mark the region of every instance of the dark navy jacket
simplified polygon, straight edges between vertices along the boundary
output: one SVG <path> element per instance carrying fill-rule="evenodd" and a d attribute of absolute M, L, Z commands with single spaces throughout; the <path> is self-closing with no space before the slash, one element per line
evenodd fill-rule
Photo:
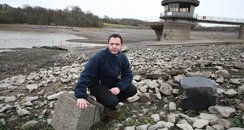
<path fill-rule="evenodd" d="M 129 62 L 126 56 L 121 52 L 120 52 L 116 55 L 111 53 L 109 49 L 107 48 L 100 51 L 93 56 L 91 58 L 85 66 L 85 69 L 81 72 L 80 77 L 76 86 L 75 91 L 75 97 L 80 98 L 86 98 L 86 93 L 87 87 L 92 86 L 100 87 L 104 86 L 113 87 L 119 87 L 120 90 L 123 91 L 131 84 L 132 80 L 132 73 Z"/>

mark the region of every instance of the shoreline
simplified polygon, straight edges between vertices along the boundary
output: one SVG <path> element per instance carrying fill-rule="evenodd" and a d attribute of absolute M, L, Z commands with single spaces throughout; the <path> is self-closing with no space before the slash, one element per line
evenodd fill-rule
<path fill-rule="evenodd" d="M 30 31 L 51 32 L 58 33 L 60 32 L 80 36 L 88 38 L 83 40 L 77 39 L 73 39 L 67 40 L 72 42 L 97 43 L 101 43 L 106 44 L 108 36 L 113 33 L 118 33 L 122 34 L 124 40 L 124 44 L 130 49 L 135 49 L 156 48 L 160 48 L 166 46 L 173 46 L 177 45 L 184 46 L 189 46 L 212 45 L 217 45 L 240 44 L 244 43 L 244 40 L 240 40 L 236 39 L 233 33 L 215 33 L 217 32 L 210 33 L 195 31 L 197 32 L 192 32 L 191 40 L 167 40 L 157 41 L 155 32 L 151 29 L 141 29 L 137 30 L 133 29 L 109 28 L 79 28 L 79 32 L 75 32 L 70 29 L 72 28 L 67 29 L 67 27 L 62 27 L 63 29 L 37 30 L 33 30 L 32 27 L 34 25 L 18 24 L 9 25 L 4 24 L 0 24 L 0 30 L 5 29 L 5 30 L 20 31 Z M 105 47 L 95 47 L 91 48 L 87 47 L 75 47 L 70 49 L 67 51 L 61 51 L 48 49 L 38 48 L 9 48 L 11 50 L 16 50 L 18 51 L 1 52 L 0 57 L 1 63 L 5 63 L 0 65 L 1 70 L 0 79 L 6 78 L 9 76 L 13 76 L 17 74 L 25 73 L 29 73 L 33 71 L 38 69 L 52 67 L 58 64 L 62 66 L 66 65 L 71 62 L 66 62 L 64 59 L 58 62 L 62 63 L 54 63 L 58 61 L 50 57 L 61 57 L 64 55 L 73 55 L 70 60 L 75 61 L 81 54 L 90 55 L 94 52 Z M 36 53 L 34 50 L 37 50 L 40 56 L 38 61 Z M 23 58 L 24 59 L 36 59 L 34 60 L 28 60 L 18 61 Z M 11 55 L 11 61 L 7 58 Z M 43 64 L 43 66 L 39 66 L 38 64 Z M 22 71 L 18 70 L 23 67 Z M 218 38 L 222 36 L 222 39 Z M 27 67 L 29 66 L 35 66 L 33 67 Z M 8 50 L 8 48 L 4 49 Z"/>

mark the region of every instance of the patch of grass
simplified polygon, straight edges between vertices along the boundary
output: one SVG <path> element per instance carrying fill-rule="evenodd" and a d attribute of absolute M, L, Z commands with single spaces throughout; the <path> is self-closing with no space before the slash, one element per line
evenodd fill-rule
<path fill-rule="evenodd" d="M 54 130 L 54 129 L 50 124 L 46 124 L 48 125 L 45 125 L 44 130 Z"/>
<path fill-rule="evenodd" d="M 125 121 L 127 118 L 132 116 L 133 114 L 131 109 L 129 108 L 131 107 L 127 107 L 124 111 L 119 114 L 118 120 L 121 121 Z"/>
<path fill-rule="evenodd" d="M 236 116 L 232 118 L 231 121 L 233 126 L 238 127 L 244 127 L 242 123 L 241 118 L 240 116 Z"/>
<path fill-rule="evenodd" d="M 188 110 L 184 112 L 185 114 L 191 117 L 194 117 L 198 115 L 198 112 L 192 110 Z"/>
<path fill-rule="evenodd" d="M 8 128 L 8 126 L 4 124 L 0 123 L 0 130 L 10 130 L 10 128 Z"/>
<path fill-rule="evenodd" d="M 24 125 L 26 126 L 21 127 L 21 130 L 30 130 L 34 128 L 28 125 Z"/>
<path fill-rule="evenodd" d="M 144 124 L 153 124 L 154 122 L 152 118 L 147 116 L 147 117 L 144 118 L 142 122 Z"/>
<path fill-rule="evenodd" d="M 124 123 L 123 121 L 124 127 L 131 126 L 135 126 L 139 124 L 138 121 L 134 120 L 136 119 L 128 118 Z"/>
<path fill-rule="evenodd" d="M 118 28 L 129 28 L 134 26 L 123 25 L 121 24 L 117 24 L 107 23 L 103 23 L 104 27 Z"/>

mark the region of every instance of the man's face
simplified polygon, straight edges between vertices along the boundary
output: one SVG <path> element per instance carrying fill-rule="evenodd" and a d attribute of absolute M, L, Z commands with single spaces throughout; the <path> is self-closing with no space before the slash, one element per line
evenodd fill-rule
<path fill-rule="evenodd" d="M 112 54 L 116 54 L 121 50 L 122 44 L 120 38 L 116 37 L 115 39 L 115 37 L 111 37 L 109 41 L 108 46 L 109 49 Z"/>

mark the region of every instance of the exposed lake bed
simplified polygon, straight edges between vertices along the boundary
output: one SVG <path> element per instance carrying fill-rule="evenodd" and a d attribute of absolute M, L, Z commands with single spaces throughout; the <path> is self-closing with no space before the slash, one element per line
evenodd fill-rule
<path fill-rule="evenodd" d="M 147 104 L 141 101 L 137 101 L 128 105 L 124 106 L 124 116 L 107 124 L 104 129 L 122 129 L 130 126 L 149 125 L 146 127 L 151 127 L 160 119 L 168 122 L 172 122 L 170 119 L 184 116 L 180 113 L 189 114 L 189 110 L 181 112 L 176 101 L 177 110 L 167 106 L 174 101 L 176 93 L 165 94 L 166 91 L 156 93 L 162 81 L 173 87 L 172 91 L 178 89 L 175 81 L 178 76 L 189 74 L 196 75 L 210 76 L 225 86 L 233 88 L 237 91 L 239 86 L 242 89 L 236 94 L 230 93 L 226 90 L 230 97 L 229 99 L 236 108 L 236 116 L 238 119 L 243 118 L 243 109 L 237 105 L 243 106 L 243 85 L 244 81 L 243 76 L 244 72 L 243 70 L 244 46 L 242 41 L 233 44 L 228 41 L 236 41 L 236 32 L 232 33 L 214 32 L 194 32 L 191 38 L 200 43 L 204 43 L 204 45 L 194 44 L 187 44 L 187 41 L 176 41 L 164 41 L 160 42 L 156 41 L 156 36 L 152 30 L 148 29 L 121 29 L 83 28 L 80 32 L 76 32 L 75 35 L 87 37 L 86 42 L 95 43 L 103 43 L 106 45 L 107 36 L 112 33 L 121 33 L 126 41 L 125 44 L 129 47 L 126 53 L 131 61 L 135 82 L 139 89 L 143 94 L 139 96 L 146 100 Z M 8 83 L 13 80 L 14 84 L 19 87 L 3 90 L 1 94 L 6 97 L 13 96 L 20 96 L 16 99 L 5 103 L 9 98 L 4 98 L 0 104 L 2 108 L 8 106 L 5 104 L 11 105 L 1 114 L 1 119 L 11 128 L 19 128 L 28 121 L 37 121 L 35 129 L 45 129 L 50 121 L 54 107 L 55 101 L 47 99 L 48 96 L 64 91 L 72 91 L 75 85 L 79 72 L 82 68 L 91 54 L 99 49 L 104 47 L 87 48 L 81 47 L 77 47 L 69 51 L 58 50 L 27 48 L 21 48 L 9 49 L 0 53 L 0 58 L 1 62 L 0 69 L 1 74 L 0 79 L 2 83 Z M 167 76 L 157 79 L 153 79 L 147 82 L 144 79 L 148 73 L 159 72 L 160 69 Z M 227 117 L 226 120 L 220 119 L 226 129 L 235 126 L 229 122 L 231 117 Z M 38 98 L 32 101 L 32 105 L 24 106 L 24 102 L 27 97 L 33 97 L 38 95 Z M 145 83 L 151 84 L 154 83 L 156 84 L 155 88 L 147 88 L 148 90 L 143 90 Z M 16 114 L 17 109 L 30 111 L 26 115 Z M 29 84 L 37 84 L 38 88 L 30 90 L 25 87 Z M 222 77 L 215 72 L 220 70 L 221 73 L 228 74 L 228 78 Z M 222 41 L 221 44 L 214 44 L 215 41 Z M 162 46 L 163 43 L 168 43 L 168 45 Z M 180 114 L 174 114 L 179 110 Z M 191 118 L 186 118 L 187 121 Z M 153 44 L 158 46 L 151 46 Z M 80 42 L 84 42 L 82 39 Z M 234 63 L 240 63 L 239 65 Z"/>

